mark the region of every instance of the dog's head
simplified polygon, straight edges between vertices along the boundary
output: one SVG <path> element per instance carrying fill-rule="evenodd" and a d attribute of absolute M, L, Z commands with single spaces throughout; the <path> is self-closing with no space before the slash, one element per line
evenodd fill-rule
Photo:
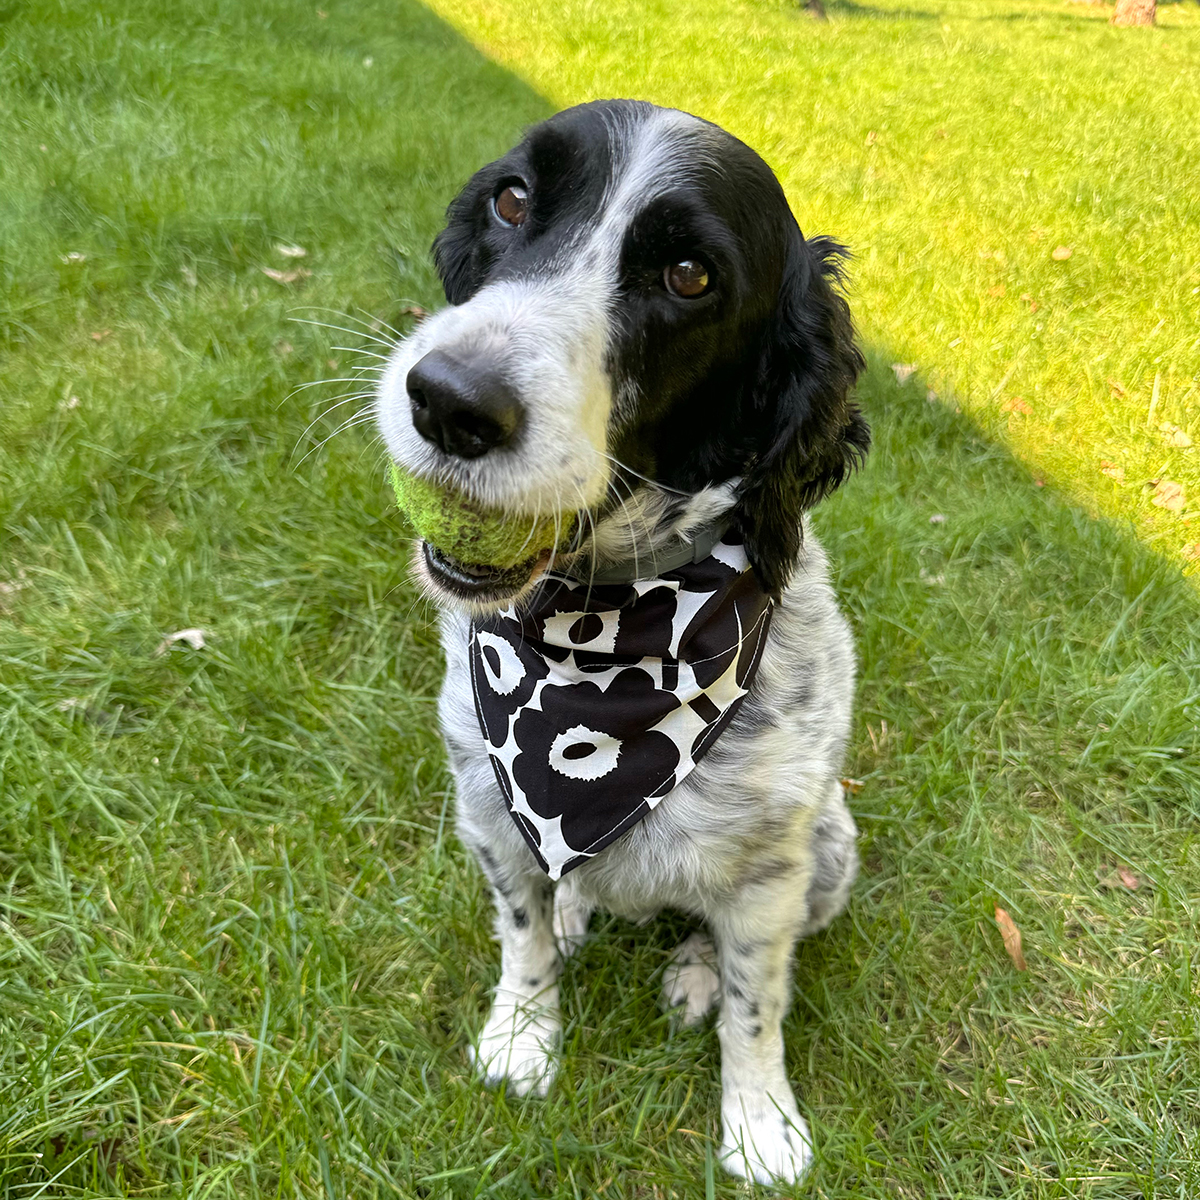
<path fill-rule="evenodd" d="M 392 457 L 411 471 L 447 479 L 485 505 L 528 514 L 580 511 L 584 534 L 570 550 L 575 563 L 631 558 L 730 509 L 764 588 L 779 593 L 798 560 L 803 512 L 836 487 L 868 447 L 869 431 L 849 393 L 862 364 L 846 303 L 837 290 L 841 249 L 829 240 L 803 238 L 771 169 L 747 146 L 709 122 L 633 100 L 580 105 L 536 126 L 511 153 L 478 171 L 451 205 L 433 253 L 451 305 L 425 321 L 391 355 L 376 401 L 377 420 Z M 419 569 L 436 597 L 477 607 L 508 602 L 532 585 L 545 567 L 544 558 L 508 571 L 486 571 L 425 550 Z"/>

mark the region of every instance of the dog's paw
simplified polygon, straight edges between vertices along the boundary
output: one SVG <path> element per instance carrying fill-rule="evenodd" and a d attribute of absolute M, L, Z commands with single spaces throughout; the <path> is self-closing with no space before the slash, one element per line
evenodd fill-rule
<path fill-rule="evenodd" d="M 664 1006 L 670 1010 L 683 1005 L 682 1021 L 686 1025 L 693 1025 L 702 1020 L 715 1004 L 720 994 L 720 978 L 717 967 L 716 953 L 710 938 L 703 933 L 695 932 L 677 946 L 665 971 L 662 991 Z"/>
<path fill-rule="evenodd" d="M 800 1115 L 790 1091 L 784 1098 L 778 1099 L 764 1093 L 742 1094 L 722 1100 L 723 1134 L 721 1152 L 722 1164 L 731 1174 L 765 1184 L 798 1182 L 812 1161 L 813 1153 L 807 1124 Z"/>
<path fill-rule="evenodd" d="M 529 1094 L 544 1096 L 553 1080 L 557 1065 L 554 1056 L 561 1028 L 556 995 L 553 1003 L 543 1003 L 546 997 L 520 1002 L 515 998 L 498 995 L 475 1048 L 471 1052 L 472 1061 L 481 1070 L 488 1085 L 495 1085 L 507 1080 L 510 1092 L 518 1096 Z"/>
<path fill-rule="evenodd" d="M 593 907 L 581 900 L 569 884 L 559 883 L 555 889 L 552 926 L 559 953 L 564 960 L 570 957 L 585 941 Z"/>

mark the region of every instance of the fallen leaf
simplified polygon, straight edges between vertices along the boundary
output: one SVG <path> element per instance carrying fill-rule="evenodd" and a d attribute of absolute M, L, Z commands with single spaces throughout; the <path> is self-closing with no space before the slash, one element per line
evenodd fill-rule
<path fill-rule="evenodd" d="M 944 514 L 940 513 L 935 513 L 930 516 L 929 521 L 932 524 L 941 524 L 945 522 L 946 518 Z"/>
<path fill-rule="evenodd" d="M 1125 479 L 1125 472 L 1123 467 L 1108 460 L 1101 460 L 1099 466 L 1101 472 L 1119 483 L 1123 483 Z"/>
<path fill-rule="evenodd" d="M 283 271 L 263 266 L 261 270 L 263 274 L 282 284 L 291 284 L 310 276 L 312 272 L 304 268 L 297 268 L 287 271 Z"/>
<path fill-rule="evenodd" d="M 997 905 L 995 909 L 995 918 L 1001 933 L 1005 949 L 1018 971 L 1025 971 L 1027 967 L 1022 948 L 1022 936 L 1020 931 L 1006 911 Z"/>
<path fill-rule="evenodd" d="M 109 328 L 104 330 L 92 332 L 90 335 L 91 339 L 96 342 L 100 342 L 110 336 L 112 332 Z"/>
<path fill-rule="evenodd" d="M 1120 383 L 1114 379 L 1109 378 L 1107 381 L 1110 388 L 1113 394 L 1120 396 L 1126 395 L 1126 391 Z"/>
<path fill-rule="evenodd" d="M 1033 410 L 1027 402 L 1022 398 L 1018 396 L 1014 396 L 1005 401 L 1001 406 L 1002 411 L 1010 413 L 1017 413 L 1023 415 L 1031 415 Z"/>
<path fill-rule="evenodd" d="M 1099 889 L 1111 891 L 1124 890 L 1137 891 L 1141 886 L 1143 881 L 1138 876 L 1123 865 L 1119 865 L 1114 868 L 1104 867 L 1097 868 L 1096 873 Z"/>
<path fill-rule="evenodd" d="M 842 778 L 840 781 L 846 793 L 850 795 L 859 795 L 865 786 L 864 781 L 851 778 Z"/>
<path fill-rule="evenodd" d="M 428 311 L 419 305 L 413 304 L 403 307 L 400 311 L 400 315 L 413 317 L 417 321 L 422 320 L 428 316 Z"/>
<path fill-rule="evenodd" d="M 275 251 L 283 257 L 295 259 L 306 257 L 307 253 L 306 249 L 298 245 L 279 244 L 274 247 Z"/>
<path fill-rule="evenodd" d="M 918 367 L 916 363 L 895 363 L 890 366 L 895 375 L 897 382 L 901 385 L 905 384 L 913 375 L 917 371 Z"/>
<path fill-rule="evenodd" d="M 1166 445 L 1177 448 L 1184 448 L 1192 446 L 1193 440 L 1189 434 L 1178 426 L 1170 422 L 1161 422 L 1158 429 L 1163 433 Z"/>
<path fill-rule="evenodd" d="M 1193 561 L 1200 560 L 1200 542 L 1183 547 L 1182 555 L 1185 560 Z"/>
<path fill-rule="evenodd" d="M 1154 494 L 1151 500 L 1152 504 L 1176 513 L 1182 512 L 1185 503 L 1184 490 L 1180 484 L 1164 478 L 1151 481 L 1154 487 Z"/>
<path fill-rule="evenodd" d="M 1118 865 L 1117 869 L 1117 873 L 1123 885 L 1130 890 L 1137 890 L 1140 885 L 1140 881 L 1137 875 L 1129 871 L 1124 865 Z"/>
<path fill-rule="evenodd" d="M 184 642 L 193 650 L 201 650 L 205 648 L 207 635 L 204 630 L 197 628 L 189 628 L 174 632 L 163 639 L 154 652 L 155 657 L 165 654 L 175 643 Z"/>
<path fill-rule="evenodd" d="M 990 288 L 988 294 L 993 297 L 1002 297 L 1006 295 L 1006 289 L 1005 285 L 1001 284 Z"/>
<path fill-rule="evenodd" d="M 1052 251 L 1051 256 L 1054 261 L 1064 261 L 1070 258 L 1073 252 L 1071 248 L 1064 245 L 1059 245 Z"/>

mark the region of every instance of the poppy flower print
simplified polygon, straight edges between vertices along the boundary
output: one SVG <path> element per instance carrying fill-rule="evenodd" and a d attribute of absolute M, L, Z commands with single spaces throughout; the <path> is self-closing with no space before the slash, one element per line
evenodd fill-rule
<path fill-rule="evenodd" d="M 611 844 L 671 793 L 729 723 L 750 686 L 765 642 L 773 606 L 754 578 L 737 535 L 727 534 L 708 559 L 632 584 L 592 586 L 560 576 L 547 581 L 524 610 L 507 609 L 471 625 L 469 654 L 477 715 L 498 782 L 511 816 L 545 872 L 555 880 Z"/>

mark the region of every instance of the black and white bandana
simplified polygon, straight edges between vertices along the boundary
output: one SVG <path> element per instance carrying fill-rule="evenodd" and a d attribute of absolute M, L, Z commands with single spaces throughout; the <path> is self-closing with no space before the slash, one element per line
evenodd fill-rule
<path fill-rule="evenodd" d="M 596 586 L 556 576 L 544 583 L 528 609 L 509 608 L 471 625 L 469 655 L 476 710 L 488 752 L 511 816 L 545 871 L 553 881 L 603 850 L 654 809 L 691 770 L 733 718 L 756 673 L 772 614 L 772 602 L 757 583 L 737 535 L 726 534 L 708 557 L 648 580 Z"/>

